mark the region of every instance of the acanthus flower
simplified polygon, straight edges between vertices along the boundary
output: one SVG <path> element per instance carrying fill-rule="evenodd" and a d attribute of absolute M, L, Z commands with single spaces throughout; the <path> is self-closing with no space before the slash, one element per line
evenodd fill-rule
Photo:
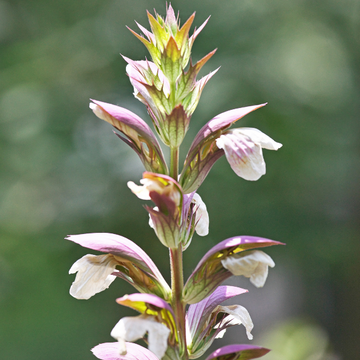
<path fill-rule="evenodd" d="M 231 167 L 238 176 L 248 180 L 258 180 L 261 176 L 265 174 L 266 170 L 265 164 L 262 152 L 262 148 L 270 150 L 278 150 L 283 144 L 278 143 L 257 129 L 251 128 L 240 128 L 238 129 L 233 129 L 226 132 L 218 138 L 216 140 L 216 144 L 219 149 L 223 149 L 226 157 Z"/>
<path fill-rule="evenodd" d="M 250 278 L 250 281 L 257 287 L 263 287 L 265 283 L 268 273 L 268 268 L 276 266 L 274 262 L 270 256 L 263 252 L 258 250 L 248 251 L 240 253 L 227 257 L 221 261 L 223 267 L 230 271 L 233 275 L 237 276 L 241 275 Z"/>
<path fill-rule="evenodd" d="M 284 245 L 283 243 L 264 238 L 249 236 L 240 236 L 227 239 L 221 242 L 209 250 L 200 261 L 188 279 L 184 287 L 183 294 L 183 300 L 189 304 L 194 304 L 202 300 L 211 294 L 223 281 L 232 276 L 237 274 L 246 276 L 251 278 L 253 283 L 257 286 L 262 286 L 266 279 L 268 266 L 274 266 L 271 258 L 264 255 L 254 258 L 254 253 L 245 251 L 274 245 Z M 233 268 L 238 270 L 232 273 Z M 234 256 L 235 260 L 231 260 Z M 229 266 L 233 263 L 233 267 Z"/>
<path fill-rule="evenodd" d="M 127 341 L 135 341 L 139 339 L 144 339 L 148 343 L 150 352 L 151 350 L 160 360 L 164 355 L 169 345 L 173 348 L 177 340 L 177 335 L 174 318 L 174 314 L 170 306 L 162 299 L 154 295 L 148 294 L 133 294 L 126 295 L 116 300 L 119 304 L 130 307 L 142 314 L 137 317 L 126 317 L 121 319 L 115 326 L 111 332 L 111 336 L 117 339 L 119 343 L 119 354 L 126 354 L 127 349 L 126 344 Z"/>
<path fill-rule="evenodd" d="M 208 234 L 209 219 L 206 206 L 199 195 L 194 193 L 184 195 L 180 185 L 175 180 L 168 176 L 146 172 L 144 172 L 143 177 L 140 181 L 140 186 L 132 182 L 128 182 L 128 186 L 137 197 L 143 200 L 151 200 L 155 203 L 155 207 L 146 206 L 145 208 L 149 213 L 150 219 L 149 224 L 155 231 L 160 241 L 166 246 L 172 248 L 176 248 L 181 243 L 184 251 L 188 247 L 195 230 L 200 236 L 204 236 Z"/>
<path fill-rule="evenodd" d="M 185 234 L 182 238 L 182 242 L 183 250 L 186 250 L 190 244 L 194 233 L 194 231 L 200 236 L 204 236 L 208 235 L 209 231 L 209 217 L 205 203 L 202 200 L 199 194 L 195 193 L 190 194 L 184 194 L 184 199 L 182 213 L 185 220 L 187 215 L 187 229 Z M 149 226 L 155 230 L 154 224 L 149 213 Z M 159 210 L 157 207 L 152 208 L 157 211 Z M 148 198 L 143 200 L 149 200 Z"/>
<path fill-rule="evenodd" d="M 160 360 L 154 353 L 143 347 L 135 343 L 126 342 L 127 352 L 125 355 L 120 355 L 118 343 L 112 342 L 110 343 L 103 343 L 96 346 L 92 349 L 93 354 L 100 360 Z M 271 350 L 259 346 L 243 344 L 234 344 L 225 346 L 216 350 L 207 357 L 206 360 L 222 360 L 228 358 L 235 360 L 249 360 L 261 357 L 269 352 Z M 165 353 L 164 359 L 169 359 Z"/>
<path fill-rule="evenodd" d="M 127 350 L 126 342 L 133 342 L 143 338 L 148 334 L 149 350 L 155 354 L 160 359 L 165 353 L 168 346 L 167 342 L 170 331 L 166 326 L 160 323 L 156 322 L 154 318 L 145 315 L 141 315 L 137 317 L 124 317 L 117 323 L 111 332 L 112 337 L 118 340 L 119 344 L 119 353 L 122 355 L 126 354 Z"/>
<path fill-rule="evenodd" d="M 221 156 L 225 155 L 235 173 L 239 176 L 247 180 L 257 180 L 261 175 L 265 174 L 265 164 L 262 153 L 262 148 L 273 150 L 279 149 L 282 145 L 276 142 L 259 130 L 251 128 L 227 129 L 233 124 L 244 116 L 257 109 L 267 104 L 258 105 L 235 109 L 227 111 L 216 116 L 200 129 L 193 142 L 187 154 L 179 182 L 186 193 L 196 191 L 205 179 L 214 164 Z"/>
<path fill-rule="evenodd" d="M 171 290 L 156 266 L 147 254 L 137 245 L 127 238 L 118 235 L 106 233 L 89 233 L 91 234 L 69 235 L 66 239 L 74 242 L 84 247 L 107 253 L 104 255 L 86 255 L 74 263 L 69 272 L 70 273 L 77 273 L 75 280 L 70 289 L 70 294 L 77 299 L 88 299 L 97 293 L 102 291 L 109 287 L 112 282 L 118 277 L 123 279 L 132 285 L 139 291 L 146 293 L 155 294 L 165 299 L 170 296 Z"/>
<path fill-rule="evenodd" d="M 247 292 L 247 290 L 231 286 L 219 286 L 210 296 L 197 303 L 190 306 L 186 315 L 187 337 L 187 346 L 190 359 L 194 359 L 203 355 L 216 338 L 221 338 L 224 334 L 227 328 L 232 326 L 241 324 L 245 326 L 247 335 L 250 340 L 252 339 L 251 331 L 253 327 L 251 318 L 247 310 L 243 307 L 239 305 L 221 306 L 220 303 L 233 297 Z"/>

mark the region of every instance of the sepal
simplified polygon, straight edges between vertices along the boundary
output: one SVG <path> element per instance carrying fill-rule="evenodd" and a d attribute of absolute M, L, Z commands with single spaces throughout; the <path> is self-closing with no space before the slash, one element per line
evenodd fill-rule
<path fill-rule="evenodd" d="M 183 106 L 186 112 L 190 117 L 194 112 L 195 111 L 201 96 L 203 90 L 208 81 L 212 78 L 213 74 L 214 76 L 219 69 L 220 68 L 218 68 L 207 75 L 203 77 L 198 81 L 196 83 L 194 87 L 191 91 L 182 101 Z"/>
<path fill-rule="evenodd" d="M 97 117 L 109 123 L 126 136 L 124 137 L 118 134 L 118 137 L 126 143 L 137 153 L 145 167 L 149 171 L 154 171 L 163 174 L 168 174 L 168 169 L 161 148 L 155 136 L 147 124 L 139 117 L 137 115 L 126 109 L 121 107 L 100 101 L 92 100 L 90 107 Z"/>
<path fill-rule="evenodd" d="M 266 354 L 270 351 L 269 349 L 257 346 L 251 345 L 242 345 L 229 345 L 218 349 L 208 356 L 205 360 L 230 360 L 228 359 L 235 360 L 248 360 L 257 358 L 261 357 Z"/>
<path fill-rule="evenodd" d="M 177 102 L 182 101 L 193 89 L 196 84 L 196 77 L 201 69 L 208 60 L 215 54 L 216 50 L 215 49 L 200 60 L 193 66 L 190 58 L 190 64 L 189 68 L 185 74 L 184 70 L 182 76 L 178 79 L 176 91 L 176 96 Z"/>

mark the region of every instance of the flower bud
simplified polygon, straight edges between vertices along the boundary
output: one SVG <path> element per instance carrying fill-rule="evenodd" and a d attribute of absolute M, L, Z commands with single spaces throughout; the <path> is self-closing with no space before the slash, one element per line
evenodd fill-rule
<path fill-rule="evenodd" d="M 132 182 L 128 182 L 128 186 L 134 194 L 138 196 L 140 199 L 151 200 L 155 203 L 156 207 L 145 206 L 146 210 L 149 212 L 155 233 L 163 245 L 172 248 L 177 248 L 184 228 L 182 211 L 183 199 L 182 189 L 175 180 L 168 176 L 148 172 L 144 172 L 142 181 L 140 180 L 142 186 L 138 186 Z"/>

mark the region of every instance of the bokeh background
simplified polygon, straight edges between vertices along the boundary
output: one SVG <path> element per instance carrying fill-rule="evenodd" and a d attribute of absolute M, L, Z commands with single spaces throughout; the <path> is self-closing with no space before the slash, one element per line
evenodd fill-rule
<path fill-rule="evenodd" d="M 358 359 L 360 352 L 360 265 L 359 118 L 360 2 L 356 0 L 240 0 L 173 0 L 172 4 L 183 22 L 196 10 L 195 24 L 199 26 L 211 14 L 211 20 L 196 41 L 193 50 L 194 62 L 215 48 L 217 52 L 202 71 L 202 76 L 221 65 L 220 70 L 207 85 L 182 148 L 183 158 L 196 132 L 215 115 L 232 108 L 268 102 L 267 106 L 243 118 L 237 125 L 256 127 L 284 145 L 278 152 L 264 150 L 268 173 L 257 182 L 246 182 L 235 175 L 224 158 L 218 161 L 199 191 L 210 213 L 210 234 L 203 239 L 195 235 L 191 248 L 185 252 L 185 276 L 189 275 L 206 250 L 225 238 L 244 234 L 261 236 L 285 242 L 287 246 L 270 248 L 266 250 L 276 262 L 263 289 L 256 289 L 245 279 L 232 278 L 229 283 L 250 289 L 235 301 L 247 307 L 255 323 L 253 343 L 274 349 L 264 360 L 337 360 Z M 134 290 L 119 279 L 106 291 L 86 301 L 76 300 L 67 293 L 74 276 L 67 273 L 73 262 L 90 251 L 62 239 L 67 235 L 90 232 L 112 232 L 128 237 L 146 250 L 169 280 L 168 254 L 147 224 L 148 216 L 140 201 L 126 187 L 127 180 L 139 181 L 143 170 L 138 157 L 112 133 L 111 126 L 97 119 L 88 108 L 89 97 L 128 108 L 150 122 L 144 106 L 133 98 L 121 53 L 137 61 L 148 56 L 145 48 L 124 26 L 136 29 L 135 20 L 149 29 L 145 9 L 165 15 L 165 1 L 145 0 L 0 0 L 0 269 L 0 359 L 29 360 L 95 359 L 89 349 L 101 342 L 111 341 L 110 330 L 122 316 L 136 314 L 115 304 L 115 298 Z M 243 327 L 236 327 L 214 345 L 248 342 Z"/>

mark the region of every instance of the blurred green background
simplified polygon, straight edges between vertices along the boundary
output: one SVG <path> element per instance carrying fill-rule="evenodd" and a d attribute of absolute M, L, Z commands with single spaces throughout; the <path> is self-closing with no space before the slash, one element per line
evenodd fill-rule
<path fill-rule="evenodd" d="M 203 239 L 195 235 L 191 248 L 185 252 L 185 276 L 189 275 L 206 250 L 225 238 L 244 234 L 261 236 L 285 242 L 287 246 L 267 249 L 276 263 L 263 289 L 256 289 L 245 279 L 232 278 L 229 283 L 247 288 L 249 292 L 235 301 L 247 307 L 255 323 L 253 344 L 268 346 L 274 350 L 264 360 L 343 360 L 360 358 L 360 268 L 359 115 L 360 1 L 260 0 L 184 0 L 171 2 L 183 22 L 196 10 L 195 24 L 199 27 L 210 14 L 211 19 L 196 41 L 193 50 L 194 62 L 215 48 L 217 52 L 202 71 L 204 75 L 221 65 L 221 69 L 207 85 L 182 148 L 183 158 L 197 130 L 217 114 L 232 108 L 268 102 L 267 106 L 247 116 L 237 126 L 255 126 L 285 146 L 277 152 L 264 150 L 268 173 L 257 182 L 246 182 L 235 175 L 224 158 L 218 161 L 199 191 L 210 213 L 210 234 Z M 140 201 L 126 187 L 127 180 L 139 181 L 143 170 L 137 155 L 113 134 L 111 126 L 95 117 L 88 107 L 89 97 L 127 107 L 150 123 L 145 107 L 132 97 L 133 90 L 125 73 L 125 63 L 119 53 L 139 61 L 148 55 L 146 49 L 124 26 L 136 29 L 135 20 L 149 29 L 145 9 L 165 15 L 165 1 L 145 0 L 0 0 L 0 182 L 0 359 L 29 360 L 95 359 L 88 350 L 100 342 L 112 341 L 110 331 L 121 316 L 136 314 L 115 304 L 115 298 L 134 290 L 119 279 L 106 291 L 86 301 L 76 300 L 67 293 L 74 276 L 67 273 L 73 262 L 90 251 L 62 239 L 67 235 L 91 232 L 112 232 L 128 237 L 148 252 L 169 280 L 168 252 L 156 239 L 152 229 L 147 226 L 148 216 Z M 248 342 L 243 328 L 236 327 L 214 345 Z"/>

